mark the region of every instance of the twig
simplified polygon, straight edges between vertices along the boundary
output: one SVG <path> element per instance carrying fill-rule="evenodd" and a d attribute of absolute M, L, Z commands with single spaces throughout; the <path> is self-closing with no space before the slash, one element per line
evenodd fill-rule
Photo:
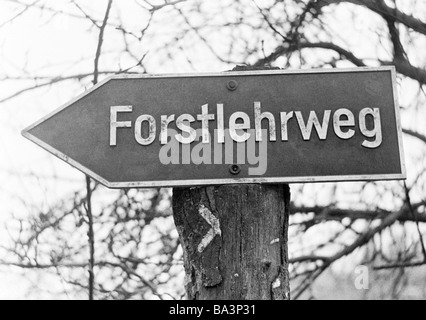
<path fill-rule="evenodd" d="M 296 44 L 288 43 L 277 47 L 274 52 L 264 59 L 259 59 L 253 66 L 259 66 L 269 64 L 285 54 L 303 49 L 320 49 L 331 50 L 337 53 L 342 57 L 343 57 L 357 66 L 362 67 L 366 66 L 363 60 L 357 57 L 351 52 L 331 42 L 308 42 L 304 41 Z M 386 61 L 379 61 L 384 66 L 395 66 L 398 72 L 405 76 L 415 80 L 422 84 L 426 84 L 426 71 L 418 67 L 414 67 L 410 62 L 405 59 L 400 60 Z"/>
<path fill-rule="evenodd" d="M 92 211 L 91 198 L 92 200 L 91 180 L 89 176 L 86 176 L 87 204 L 86 210 L 88 218 L 88 234 L 90 251 L 89 266 L 89 300 L 94 300 L 94 291 L 95 277 L 94 273 L 95 259 L 95 248 L 94 244 L 95 244 L 93 224 L 94 224 Z"/>
<path fill-rule="evenodd" d="M 89 300 L 94 300 L 94 295 L 95 277 L 94 273 L 95 259 L 95 246 L 94 231 L 93 224 L 94 224 L 92 211 L 91 200 L 91 178 L 88 176 L 86 176 L 87 204 L 88 228 L 89 226 L 88 234 L 90 251 L 89 266 Z M 97 49 L 94 64 L 94 78 L 93 82 L 95 86 L 98 82 L 99 72 L 99 62 L 102 51 L 103 42 L 105 29 L 107 25 L 113 1 L 114 0 L 109 0 L 108 3 L 104 19 L 100 30 Z"/>
<path fill-rule="evenodd" d="M 70 1 L 73 3 L 80 12 L 98 28 L 100 28 L 100 26 L 99 26 L 97 21 L 88 15 L 80 5 L 74 0 Z"/>
<path fill-rule="evenodd" d="M 316 224 L 320 221 L 341 221 L 345 218 L 349 218 L 353 221 L 358 220 L 365 220 L 369 221 L 378 220 L 382 220 L 393 213 L 390 211 L 380 209 L 372 210 L 360 210 L 342 209 L 338 208 L 317 206 L 315 207 L 302 207 L 292 206 L 291 214 L 314 214 L 314 216 L 311 220 L 305 221 L 300 224 L 309 225 L 307 226 Z M 426 223 L 426 215 L 419 213 L 418 209 L 422 207 L 426 206 L 426 200 L 412 205 L 417 213 L 417 218 L 419 222 Z M 415 222 L 415 220 L 408 210 L 403 215 L 399 217 L 398 221 L 403 222 Z"/>
<path fill-rule="evenodd" d="M 170 1 L 165 1 L 165 3 L 161 5 L 156 5 L 149 3 L 151 2 L 145 1 L 149 6 L 151 6 L 151 9 L 148 10 L 152 12 L 157 11 L 164 8 L 168 6 L 174 6 L 180 3 L 188 1 L 186 0 L 175 0 L 177 1 L 168 2 Z"/>
<path fill-rule="evenodd" d="M 284 54 L 291 52 L 297 51 L 301 49 L 314 48 L 330 50 L 337 52 L 340 56 L 344 57 L 355 65 L 361 67 L 366 66 L 365 63 L 351 52 L 333 43 L 325 42 L 312 43 L 310 42 L 303 41 L 297 43 L 297 46 L 292 43 L 287 43 L 276 48 L 274 52 L 267 57 L 263 59 L 258 60 L 253 66 L 258 66 L 270 63 L 276 60 Z"/>
<path fill-rule="evenodd" d="M 419 223 L 419 219 L 417 214 L 413 207 L 412 202 L 411 204 L 410 192 L 409 188 L 408 188 L 406 183 L 404 180 L 404 186 L 406 198 L 406 201 L 409 207 L 411 213 L 415 221 L 418 233 L 423 255 L 423 262 L 426 263 L 426 248 L 424 243 L 423 236 L 420 229 Z"/>
<path fill-rule="evenodd" d="M 28 4 L 18 0 L 0 0 L 3 2 L 13 2 L 14 4 L 18 4 L 27 8 L 35 8 L 43 12 L 43 11 L 54 14 L 59 14 L 67 16 L 73 18 L 78 19 L 82 19 L 86 20 L 87 18 L 83 16 L 69 12 L 63 11 L 64 10 L 59 10 L 49 7 L 44 4 L 38 4 L 39 1 L 34 2 L 36 3 Z"/>
<path fill-rule="evenodd" d="M 86 268 L 88 264 L 84 263 L 72 263 L 50 264 L 40 264 L 36 263 L 30 264 L 21 263 L 7 262 L 0 262 L 0 266 L 15 267 L 23 269 L 37 269 L 41 270 L 54 269 L 59 267 L 68 268 Z M 102 263 L 98 263 L 98 265 L 103 265 Z"/>
<path fill-rule="evenodd" d="M 382 270 L 386 270 L 404 268 L 412 268 L 424 266 L 426 265 L 426 262 L 417 262 L 413 263 L 402 263 L 389 265 L 381 266 L 374 267 L 373 270 L 377 271 Z"/>
<path fill-rule="evenodd" d="M 414 131 L 407 129 L 403 129 L 403 133 L 404 133 L 411 136 L 416 138 L 425 143 L 426 143 L 426 136 Z"/>
<path fill-rule="evenodd" d="M 177 12 L 181 15 L 186 24 L 196 35 L 203 43 L 216 58 L 222 62 L 230 64 L 241 64 L 240 62 L 232 61 L 230 61 L 221 57 L 216 51 L 206 38 L 202 35 L 199 29 L 193 25 L 189 19 L 180 8 L 175 8 Z"/>
<path fill-rule="evenodd" d="M 30 4 L 25 4 L 23 9 L 16 14 L 11 18 L 4 22 L 5 23 L 0 24 L 0 28 L 4 27 L 4 26 L 13 21 L 22 15 L 27 11 L 33 6 L 37 4 L 41 0 L 37 0 Z"/>
<path fill-rule="evenodd" d="M 263 17 L 266 22 L 272 31 L 274 32 L 281 37 L 284 41 L 285 42 L 290 42 L 290 39 L 282 34 L 273 24 L 269 19 L 262 8 L 257 4 L 256 0 L 252 0 L 253 3 L 257 8 L 260 13 Z"/>
<path fill-rule="evenodd" d="M 395 212 L 383 219 L 382 223 L 378 227 L 370 229 L 366 232 L 357 238 L 353 243 L 331 257 L 327 259 L 320 257 L 316 260 L 314 257 L 310 257 L 310 261 L 319 260 L 324 261 L 324 264 L 312 273 L 309 277 L 309 282 L 305 283 L 301 285 L 301 289 L 294 295 L 296 299 L 301 296 L 306 289 L 309 288 L 310 284 L 316 279 L 334 263 L 342 258 L 351 254 L 357 249 L 362 247 L 371 241 L 375 236 L 391 226 L 402 216 L 408 211 L 410 210 L 407 205 L 404 205 L 399 211 Z"/>
<path fill-rule="evenodd" d="M 316 256 L 304 256 L 302 257 L 294 258 L 289 260 L 289 263 L 292 264 L 308 262 L 315 262 L 319 261 L 321 262 L 328 261 L 329 259 L 328 257 Z"/>
<path fill-rule="evenodd" d="M 426 35 L 426 25 L 423 21 L 405 13 L 397 9 L 392 8 L 386 5 L 386 3 L 382 0 L 323 0 L 318 0 L 317 4 L 317 8 L 321 9 L 326 6 L 333 4 L 350 3 L 361 6 L 364 6 L 383 17 L 390 17 L 395 19 L 399 23 L 403 24 L 408 27 L 422 34 Z"/>
<path fill-rule="evenodd" d="M 102 51 L 102 47 L 104 38 L 104 34 L 108 21 L 113 1 L 114 0 L 109 0 L 104 19 L 102 24 L 100 28 L 100 32 L 99 35 L 97 48 L 94 65 L 94 84 L 97 84 L 98 82 L 99 62 Z"/>
<path fill-rule="evenodd" d="M 80 80 L 94 75 L 94 73 L 90 72 L 92 73 L 87 73 L 75 75 L 60 77 L 56 77 L 47 82 L 42 83 L 29 87 L 20 90 L 4 98 L 0 98 L 0 103 L 3 103 L 7 101 L 17 97 L 22 94 L 26 93 L 30 91 L 43 88 L 55 84 L 66 81 L 73 80 Z M 97 75 L 106 75 L 118 73 L 115 71 L 101 71 L 103 72 L 98 71 Z M 43 76 L 38 78 L 30 79 L 32 80 L 45 80 Z M 21 80 L 18 78 L 10 78 L 12 80 Z M 8 80 L 9 78 L 5 78 L 4 80 Z M 23 78 L 22 80 L 28 80 Z"/>
<path fill-rule="evenodd" d="M 158 292 L 154 284 L 135 272 L 134 270 L 130 269 L 127 265 L 123 263 L 124 264 L 116 265 L 121 268 L 130 275 L 134 275 L 133 276 L 138 278 L 142 283 L 148 287 L 149 287 L 153 294 L 157 296 L 160 300 L 164 300 L 160 294 Z"/>
<path fill-rule="evenodd" d="M 57 263 L 47 264 L 30 263 L 26 264 L 25 263 L 5 262 L 0 262 L 0 266 L 15 267 L 23 269 L 37 269 L 41 270 L 56 269 L 59 267 L 64 268 L 75 268 L 75 269 L 88 267 L 87 263 L 67 263 L 55 264 Z M 133 270 L 128 267 L 125 263 L 117 263 L 106 261 L 100 261 L 95 264 L 95 266 L 102 267 L 110 266 L 113 267 L 120 268 L 127 273 L 136 277 L 145 285 L 156 295 L 161 299 L 161 295 L 160 295 L 152 282 L 146 279 L 142 276 L 138 274 Z"/>

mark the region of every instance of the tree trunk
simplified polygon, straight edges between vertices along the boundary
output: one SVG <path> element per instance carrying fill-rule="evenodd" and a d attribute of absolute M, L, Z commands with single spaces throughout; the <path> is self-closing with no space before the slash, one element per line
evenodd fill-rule
<path fill-rule="evenodd" d="M 232 185 L 228 186 L 191 188 L 175 188 L 173 195 L 173 206 L 175 222 L 183 248 L 186 277 L 186 287 L 188 298 L 192 300 L 286 300 L 290 298 L 288 263 L 288 222 L 290 202 L 290 189 L 288 185 Z"/>

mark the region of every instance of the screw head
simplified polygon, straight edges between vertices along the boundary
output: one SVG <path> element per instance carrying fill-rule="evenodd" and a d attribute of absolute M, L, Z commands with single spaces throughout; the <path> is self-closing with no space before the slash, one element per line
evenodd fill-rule
<path fill-rule="evenodd" d="M 235 91 L 238 87 L 238 82 L 234 80 L 232 80 L 228 82 L 227 85 L 228 90 L 233 91 Z"/>
<path fill-rule="evenodd" d="M 233 164 L 235 165 L 231 165 L 229 168 L 230 173 L 233 175 L 238 175 L 241 171 L 241 167 L 239 165 Z"/>

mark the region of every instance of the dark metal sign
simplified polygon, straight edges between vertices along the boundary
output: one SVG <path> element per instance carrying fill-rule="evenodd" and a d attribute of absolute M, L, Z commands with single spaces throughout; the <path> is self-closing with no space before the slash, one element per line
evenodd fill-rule
<path fill-rule="evenodd" d="M 406 177 L 396 90 L 395 69 L 391 67 L 373 68 L 296 71 L 263 71 L 184 75 L 134 76 L 113 76 L 23 131 L 24 136 L 108 187 L 116 188 L 211 185 L 241 183 L 274 183 L 360 181 L 402 179 Z"/>

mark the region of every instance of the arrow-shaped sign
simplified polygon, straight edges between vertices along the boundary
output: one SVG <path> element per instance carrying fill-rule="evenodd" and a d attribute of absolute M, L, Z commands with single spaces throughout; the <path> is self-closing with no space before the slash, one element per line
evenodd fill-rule
<path fill-rule="evenodd" d="M 200 214 L 206 221 L 211 227 L 211 228 L 208 232 L 203 238 L 201 242 L 198 247 L 198 252 L 203 253 L 209 245 L 214 239 L 217 235 L 221 236 L 220 222 L 219 221 L 208 208 L 203 205 L 200 205 L 199 212 Z"/>
<path fill-rule="evenodd" d="M 374 69 L 292 71 L 261 71 L 187 75 L 147 76 L 113 76 L 23 131 L 24 136 L 108 187 L 115 188 L 213 185 L 240 183 L 278 183 L 405 179 L 405 171 L 401 140 L 401 131 L 395 86 L 395 70 L 390 67 Z"/>

